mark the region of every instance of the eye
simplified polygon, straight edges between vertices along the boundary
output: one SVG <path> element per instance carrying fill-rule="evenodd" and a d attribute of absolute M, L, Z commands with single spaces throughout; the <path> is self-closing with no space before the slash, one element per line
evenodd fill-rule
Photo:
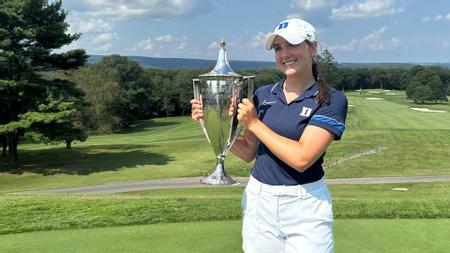
<path fill-rule="evenodd" d="M 280 50 L 282 48 L 278 45 L 274 45 L 273 50 L 276 52 Z"/>
<path fill-rule="evenodd" d="M 288 46 L 293 48 L 298 47 L 303 43 L 295 44 L 288 43 Z"/>

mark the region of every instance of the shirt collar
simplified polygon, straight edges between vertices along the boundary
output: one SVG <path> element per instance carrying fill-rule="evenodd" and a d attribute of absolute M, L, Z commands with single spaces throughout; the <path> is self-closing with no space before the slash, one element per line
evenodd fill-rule
<path fill-rule="evenodd" d="M 271 90 L 272 94 L 277 95 L 279 94 L 277 93 L 282 93 L 283 91 L 283 86 L 285 79 L 286 78 L 283 78 L 274 85 Z"/>
<path fill-rule="evenodd" d="M 319 89 L 319 85 L 317 82 L 313 82 L 315 83 L 313 84 L 309 87 L 296 99 L 293 101 L 299 101 L 303 99 L 311 97 L 315 97 L 318 93 Z M 274 85 L 271 90 L 272 94 L 276 95 L 280 95 L 283 94 L 283 87 L 285 79 L 286 78 L 283 78 Z"/>

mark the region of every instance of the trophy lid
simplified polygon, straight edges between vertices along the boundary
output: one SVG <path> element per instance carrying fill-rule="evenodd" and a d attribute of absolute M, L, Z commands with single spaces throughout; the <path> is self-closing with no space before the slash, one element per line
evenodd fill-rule
<path fill-rule="evenodd" d="M 225 42 L 223 36 L 220 45 L 221 47 L 218 54 L 218 58 L 215 66 L 213 70 L 210 72 L 206 74 L 200 75 L 200 77 L 214 77 L 218 76 L 227 77 L 240 77 L 242 76 L 238 74 L 233 71 L 230 66 L 227 58 L 227 54 L 225 48 L 226 43 Z"/>

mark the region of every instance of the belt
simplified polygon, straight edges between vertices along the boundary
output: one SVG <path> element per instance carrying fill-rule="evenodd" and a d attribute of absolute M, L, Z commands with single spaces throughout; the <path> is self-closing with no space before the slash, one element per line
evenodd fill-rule
<path fill-rule="evenodd" d="M 326 186 L 325 182 L 324 182 L 323 178 L 317 181 L 310 183 L 299 185 L 270 185 L 262 183 L 256 179 L 252 176 L 250 176 L 249 181 L 247 187 L 250 187 L 255 190 L 259 192 L 263 192 L 268 193 L 275 196 L 296 196 L 305 197 L 307 192 L 310 192 L 321 188 Z"/>

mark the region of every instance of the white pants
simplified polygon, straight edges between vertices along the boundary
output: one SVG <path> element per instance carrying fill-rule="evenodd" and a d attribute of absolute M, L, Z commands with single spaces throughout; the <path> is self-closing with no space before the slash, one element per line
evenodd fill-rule
<path fill-rule="evenodd" d="M 251 176 L 242 197 L 243 219 L 243 228 L 242 232 L 243 240 L 243 250 L 247 253 L 327 253 L 333 252 L 333 242 L 332 223 L 333 219 L 331 199 L 327 186 L 323 180 L 307 184 L 294 186 L 273 186 L 261 183 Z"/>

